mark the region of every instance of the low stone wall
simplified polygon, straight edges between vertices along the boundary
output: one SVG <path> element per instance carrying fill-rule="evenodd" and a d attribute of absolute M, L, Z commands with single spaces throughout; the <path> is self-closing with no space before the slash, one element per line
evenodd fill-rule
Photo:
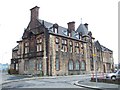
<path fill-rule="evenodd" d="M 97 81 L 99 82 L 108 83 L 115 84 L 119 84 L 120 86 L 120 79 L 113 80 L 111 79 L 106 79 L 98 78 Z M 91 78 L 90 82 L 91 81 L 92 82 L 96 82 L 96 78 Z"/>

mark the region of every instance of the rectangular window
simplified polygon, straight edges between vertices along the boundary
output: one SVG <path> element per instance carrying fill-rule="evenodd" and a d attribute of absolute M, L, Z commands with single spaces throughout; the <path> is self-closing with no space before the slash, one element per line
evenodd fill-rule
<path fill-rule="evenodd" d="M 42 44 L 40 44 L 40 51 L 42 51 Z"/>
<path fill-rule="evenodd" d="M 73 51 L 73 47 L 71 45 L 70 47 L 70 53 L 74 52 Z"/>
<path fill-rule="evenodd" d="M 62 42 L 62 44 L 67 44 L 67 40 L 63 39 Z"/>
<path fill-rule="evenodd" d="M 62 43 L 62 50 L 63 52 L 67 52 L 67 40 L 64 40 L 63 38 Z"/>
<path fill-rule="evenodd" d="M 29 51 L 29 48 L 27 47 L 25 47 L 25 53 L 26 55 Z"/>
<path fill-rule="evenodd" d="M 56 43 L 59 43 L 59 39 L 57 37 L 56 39 Z"/>
<path fill-rule="evenodd" d="M 79 53 L 79 44 L 77 43 L 75 43 L 75 52 L 78 53 Z"/>
<path fill-rule="evenodd" d="M 56 44 L 56 51 L 60 50 L 59 49 L 59 44 Z"/>
<path fill-rule="evenodd" d="M 67 46 L 65 46 L 65 52 L 67 52 Z"/>
<path fill-rule="evenodd" d="M 37 52 L 42 51 L 42 38 L 38 38 L 37 41 Z"/>
<path fill-rule="evenodd" d="M 60 70 L 60 66 L 59 59 L 56 59 L 56 69 L 57 71 Z"/>
<path fill-rule="evenodd" d="M 67 46 L 66 45 L 62 45 L 62 50 L 63 52 L 67 52 Z"/>
<path fill-rule="evenodd" d="M 25 54 L 29 53 L 29 43 L 27 42 L 26 41 L 24 45 L 26 46 L 24 46 L 25 52 Z"/>
<path fill-rule="evenodd" d="M 42 44 L 38 44 L 37 47 L 37 52 L 42 51 Z"/>
<path fill-rule="evenodd" d="M 39 50 L 39 45 L 37 45 L 37 53 Z"/>
<path fill-rule="evenodd" d="M 16 70 L 18 70 L 18 63 L 16 63 Z"/>
<path fill-rule="evenodd" d="M 74 52 L 73 51 L 73 45 L 71 40 L 69 43 L 70 47 L 69 51 L 70 49 L 70 53 Z"/>
<path fill-rule="evenodd" d="M 24 69 L 26 72 L 28 70 L 29 66 L 29 61 L 25 60 Z"/>
<path fill-rule="evenodd" d="M 40 70 L 41 72 L 42 68 L 42 61 L 37 61 L 37 70 Z"/>

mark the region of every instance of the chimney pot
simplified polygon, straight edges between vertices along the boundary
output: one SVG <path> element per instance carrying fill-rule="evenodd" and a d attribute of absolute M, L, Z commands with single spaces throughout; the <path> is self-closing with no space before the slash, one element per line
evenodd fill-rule
<path fill-rule="evenodd" d="M 88 31 L 88 24 L 86 23 L 84 24 Z"/>

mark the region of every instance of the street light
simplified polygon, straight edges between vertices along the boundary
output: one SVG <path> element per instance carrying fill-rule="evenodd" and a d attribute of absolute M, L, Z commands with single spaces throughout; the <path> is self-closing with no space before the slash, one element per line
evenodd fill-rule
<path fill-rule="evenodd" d="M 95 65 L 95 69 L 96 81 L 96 87 L 97 85 L 97 61 L 95 57 L 96 57 L 96 54 L 93 54 Z"/>

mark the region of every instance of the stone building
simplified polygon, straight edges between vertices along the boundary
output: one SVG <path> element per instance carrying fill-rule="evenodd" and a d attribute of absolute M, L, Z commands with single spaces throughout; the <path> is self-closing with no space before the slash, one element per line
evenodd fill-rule
<path fill-rule="evenodd" d="M 108 49 L 107 50 L 109 51 L 106 51 L 104 46 L 101 46 L 99 42 L 94 40 L 96 39 L 92 36 L 92 32 L 88 30 L 88 25 L 87 23 L 83 24 L 81 23 L 75 31 L 75 22 L 73 21 L 66 24 L 68 24 L 68 28 L 63 28 L 65 27 L 59 26 L 56 22 L 55 24 L 39 19 L 39 8 L 40 7 L 36 6 L 29 10 L 31 11 L 31 16 L 30 21 L 27 27 L 24 31 L 22 38 L 22 40 L 17 41 L 18 44 L 13 50 L 11 62 L 11 68 L 15 68 L 13 69 L 18 70 L 19 74 L 30 74 L 35 75 L 35 74 L 50 75 L 65 75 L 82 74 L 91 73 L 91 71 L 95 71 L 96 66 L 94 65 L 97 64 L 93 61 L 96 59 L 99 72 L 107 72 L 108 69 L 105 68 L 109 67 L 107 65 L 108 61 L 110 65 L 111 65 L 109 69 L 112 69 L 113 61 L 112 51 Z"/>

